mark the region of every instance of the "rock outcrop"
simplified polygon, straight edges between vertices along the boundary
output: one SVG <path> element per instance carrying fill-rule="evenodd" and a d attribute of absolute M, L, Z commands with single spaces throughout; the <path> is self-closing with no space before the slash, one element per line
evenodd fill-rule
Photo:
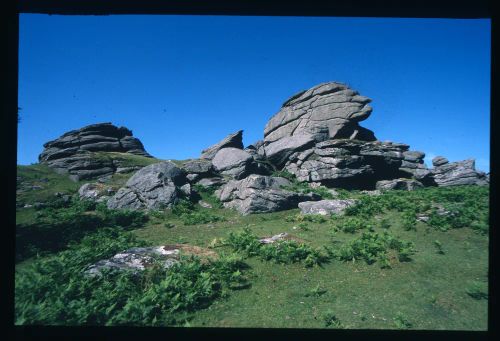
<path fill-rule="evenodd" d="M 231 180 L 214 193 L 226 208 L 233 208 L 245 215 L 251 213 L 273 212 L 297 207 L 298 203 L 304 201 L 319 200 L 320 196 L 316 194 L 312 193 L 303 194 L 290 191 L 282 188 L 292 184 L 286 178 L 257 175 L 253 174 L 241 180 Z"/>
<path fill-rule="evenodd" d="M 317 214 L 321 215 L 338 214 L 342 213 L 345 209 L 356 204 L 357 201 L 353 199 L 336 199 L 332 200 L 308 201 L 299 203 L 298 206 L 300 209 L 302 214 Z"/>
<path fill-rule="evenodd" d="M 109 209 L 129 209 L 133 210 L 140 209 L 158 209 L 171 207 L 174 204 L 182 197 L 189 197 L 191 194 L 191 189 L 186 177 L 185 171 L 169 161 L 148 165 L 138 171 L 126 182 L 125 186 L 119 189 L 115 195 L 108 200 L 107 205 Z"/>
<path fill-rule="evenodd" d="M 60 174 L 69 174 L 71 179 L 76 180 L 93 179 L 113 174 L 117 171 L 118 165 L 109 159 L 99 159 L 92 155 L 91 152 L 119 152 L 151 157 L 145 150 L 140 140 L 132 136 L 132 132 L 128 129 L 124 127 L 117 127 L 109 123 L 100 123 L 83 127 L 77 130 L 70 131 L 55 140 L 45 143 L 43 152 L 39 156 L 39 161 L 46 164 Z"/>
<path fill-rule="evenodd" d="M 371 141 L 376 139 L 373 132 L 361 126 L 357 123 L 368 118 L 372 110 L 368 103 L 372 101 L 365 96 L 360 96 L 358 92 L 351 89 L 346 85 L 335 82 L 331 82 L 318 85 L 306 91 L 302 91 L 288 99 L 282 106 L 279 112 L 272 117 L 267 124 L 264 131 L 264 141 L 270 143 L 286 137 L 301 135 L 312 135 L 316 141 L 320 142 L 327 139 L 344 138 Z"/>
<path fill-rule="evenodd" d="M 215 170 L 223 175 L 226 175 L 238 180 L 243 178 L 251 173 L 252 169 L 251 169 L 253 159 L 252 155 L 241 149 L 233 148 L 222 148 L 217 152 L 212 160 L 212 164 Z"/>
<path fill-rule="evenodd" d="M 111 196 L 115 194 L 115 190 L 113 187 L 100 183 L 86 183 L 80 187 L 78 191 L 80 199 L 89 200 L 98 202 L 102 202 L 108 200 Z"/>
<path fill-rule="evenodd" d="M 243 149 L 242 137 L 243 129 L 236 132 L 228 135 L 224 139 L 217 143 L 203 150 L 201 154 L 200 158 L 209 160 L 213 159 L 219 150 L 225 148 L 230 148 Z"/>
<path fill-rule="evenodd" d="M 469 159 L 457 162 L 450 162 L 445 158 L 441 156 L 433 158 L 432 162 L 434 167 L 431 171 L 435 182 L 439 186 L 472 185 L 488 185 L 489 181 L 486 173 L 475 170 L 475 159 Z"/>

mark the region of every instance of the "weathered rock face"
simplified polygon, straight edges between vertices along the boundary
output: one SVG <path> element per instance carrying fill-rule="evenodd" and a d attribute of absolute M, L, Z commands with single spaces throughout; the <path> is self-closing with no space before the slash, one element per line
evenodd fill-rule
<path fill-rule="evenodd" d="M 378 181 L 376 184 L 376 189 L 381 190 L 405 190 L 409 191 L 424 187 L 419 181 L 411 179 L 393 179 L 391 180 L 386 180 Z"/>
<path fill-rule="evenodd" d="M 471 185 L 488 185 L 489 183 L 486 173 L 475 170 L 475 159 L 470 159 L 451 163 L 443 157 L 437 157 L 432 160 L 434 167 L 431 171 L 435 182 L 439 186 Z"/>
<path fill-rule="evenodd" d="M 124 127 L 117 127 L 109 123 L 100 123 L 87 126 L 80 129 L 67 132 L 57 139 L 44 144 L 44 150 L 39 156 L 39 161 L 46 164 L 60 174 L 69 174 L 73 180 L 91 179 L 109 175 L 114 173 L 120 166 L 107 159 L 98 159 L 91 156 L 90 152 L 124 152 L 147 157 L 152 157 L 145 150 L 141 142 L 136 138 L 132 136 L 132 132 L 128 129 Z"/>
<path fill-rule="evenodd" d="M 293 96 L 285 102 L 279 112 L 272 117 L 267 124 L 264 131 L 264 142 L 270 143 L 286 137 L 300 135 L 311 135 L 318 142 L 329 139 L 340 138 L 347 138 L 368 141 L 372 141 L 376 139 L 372 131 L 359 126 L 358 122 L 367 119 L 373 109 L 367 104 L 371 101 L 368 97 L 361 96 L 355 91 L 343 84 L 335 82 L 331 82 L 318 85 L 306 91 L 301 92 Z"/>
<path fill-rule="evenodd" d="M 427 171 L 423 162 L 424 153 L 408 151 L 409 145 L 396 143 L 375 141 L 371 142 L 343 139 L 336 139 L 316 143 L 314 147 L 298 152 L 292 153 L 285 164 L 284 169 L 296 175 L 299 181 L 314 182 L 319 182 L 328 187 L 334 187 L 368 189 L 374 189 L 376 181 L 414 175 L 407 169 L 415 169 L 423 172 Z"/>
<path fill-rule="evenodd" d="M 302 201 L 319 200 L 320 198 L 317 194 L 311 193 L 305 194 L 292 192 L 281 188 L 292 184 L 285 178 L 266 176 L 253 174 L 242 180 L 231 180 L 214 193 L 223 203 L 225 208 L 233 208 L 245 215 L 250 213 L 263 212 L 272 212 L 297 207 L 298 203 Z"/>
<path fill-rule="evenodd" d="M 191 190 L 186 177 L 185 171 L 177 167 L 174 163 L 168 161 L 147 166 L 136 172 L 127 182 L 124 187 L 120 188 L 116 194 L 108 200 L 107 205 L 109 209 L 158 209 L 170 207 L 178 201 L 180 197 L 191 195 Z"/>
<path fill-rule="evenodd" d="M 241 149 L 233 148 L 223 148 L 218 151 L 212 160 L 212 164 L 215 170 L 221 174 L 230 176 L 236 179 L 241 179 L 250 173 L 250 168 L 253 159 L 251 155 L 245 151 Z"/>
<path fill-rule="evenodd" d="M 298 204 L 302 214 L 317 214 L 321 215 L 338 214 L 342 213 L 345 209 L 356 204 L 357 201 L 353 199 L 344 199 L 346 200 L 338 199 L 333 200 L 309 201 L 302 202 Z"/>
<path fill-rule="evenodd" d="M 219 142 L 217 144 L 213 145 L 202 151 L 200 158 L 209 160 L 213 159 L 219 150 L 225 148 L 230 148 L 243 149 L 242 136 L 243 130 L 240 130 L 235 133 L 229 135 Z"/>
<path fill-rule="evenodd" d="M 185 162 L 181 167 L 187 172 L 187 178 L 190 182 L 194 182 L 200 179 L 214 176 L 214 170 L 211 161 L 206 159 L 196 159 L 190 160 Z"/>

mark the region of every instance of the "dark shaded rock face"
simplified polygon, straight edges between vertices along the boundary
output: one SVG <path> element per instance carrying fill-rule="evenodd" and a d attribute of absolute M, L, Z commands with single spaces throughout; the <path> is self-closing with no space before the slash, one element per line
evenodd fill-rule
<path fill-rule="evenodd" d="M 335 82 L 330 82 L 318 85 L 306 91 L 301 92 L 293 96 L 285 102 L 279 112 L 272 117 L 267 124 L 264 131 L 264 141 L 270 143 L 286 137 L 301 135 L 310 135 L 318 142 L 329 139 L 344 138 L 371 141 L 376 139 L 373 132 L 361 126 L 357 123 L 368 118 L 372 110 L 368 103 L 372 101 L 368 97 L 361 96 L 355 91 L 343 84 Z"/>
<path fill-rule="evenodd" d="M 434 167 L 431 171 L 435 182 L 439 186 L 471 185 L 489 185 L 489 180 L 487 174 L 475 169 L 475 159 L 470 159 L 451 163 L 446 159 L 442 157 L 437 157 L 432 160 Z"/>
<path fill-rule="evenodd" d="M 314 182 L 319 182 L 328 187 L 334 187 L 364 189 L 374 189 L 377 181 L 397 178 L 406 175 L 414 175 L 406 170 L 416 169 L 426 171 L 423 162 L 424 153 L 408 151 L 409 145 L 396 143 L 375 141 L 371 142 L 343 139 L 336 140 L 328 140 L 318 143 L 313 147 L 290 155 L 284 167 L 289 172 L 296 175 L 299 181 Z"/>
<path fill-rule="evenodd" d="M 87 126 L 80 129 L 67 132 L 57 139 L 44 144 L 44 150 L 39 156 L 39 161 L 46 164 L 60 174 L 69 174 L 73 180 L 91 179 L 113 174 L 119 167 L 119 165 L 114 164 L 112 160 L 101 160 L 91 156 L 90 152 L 124 152 L 147 157 L 152 157 L 145 150 L 141 142 L 136 138 L 132 136 L 132 132 L 128 129 L 124 127 L 117 127 L 109 123 L 100 123 Z"/>
<path fill-rule="evenodd" d="M 150 165 L 145 167 L 138 171 L 126 182 L 125 186 L 119 189 L 115 195 L 108 200 L 107 205 L 109 209 L 129 209 L 133 210 L 140 209 L 159 209 L 171 207 L 174 204 L 182 197 L 189 197 L 191 194 L 191 189 L 186 178 L 185 170 L 177 167 L 174 163 L 168 161 Z"/>
<path fill-rule="evenodd" d="M 209 147 L 203 150 L 200 157 L 201 159 L 205 159 L 212 160 L 220 149 L 226 148 L 230 148 L 243 149 L 242 136 L 244 130 L 240 130 L 236 132 L 227 136 L 222 140 L 216 144 Z"/>
<path fill-rule="evenodd" d="M 284 186 L 290 186 L 291 184 L 286 178 L 258 175 L 253 174 L 241 180 L 232 180 L 215 192 L 216 196 L 221 200 L 226 208 L 233 208 L 245 215 L 250 213 L 265 212 L 273 212 L 297 207 L 298 203 L 304 201 L 318 200 L 321 198 L 317 194 L 311 193 L 304 194 L 289 191 L 282 188 Z"/>
<path fill-rule="evenodd" d="M 394 179 L 390 180 L 386 180 L 378 181 L 376 185 L 377 190 L 405 190 L 409 191 L 424 187 L 419 181 L 411 179 Z"/>

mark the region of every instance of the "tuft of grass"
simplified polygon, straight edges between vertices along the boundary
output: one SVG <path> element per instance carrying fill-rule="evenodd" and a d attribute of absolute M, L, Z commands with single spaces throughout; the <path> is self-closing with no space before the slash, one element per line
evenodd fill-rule
<path fill-rule="evenodd" d="M 413 327 L 412 323 L 411 323 L 407 317 L 407 316 L 400 312 L 399 311 L 393 319 L 395 324 L 397 328 L 402 329 L 408 329 Z"/>
<path fill-rule="evenodd" d="M 341 322 L 336 316 L 332 310 L 328 310 L 324 313 L 323 317 L 324 327 L 329 328 L 333 328 L 340 329 L 344 328 L 343 324 Z"/>
<path fill-rule="evenodd" d="M 466 293 L 471 297 L 477 300 L 486 299 L 488 299 L 488 294 L 487 283 L 484 282 L 474 281 L 466 288 Z"/>

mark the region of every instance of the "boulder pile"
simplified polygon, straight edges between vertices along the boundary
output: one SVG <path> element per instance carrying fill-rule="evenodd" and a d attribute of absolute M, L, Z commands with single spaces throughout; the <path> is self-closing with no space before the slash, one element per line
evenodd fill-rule
<path fill-rule="evenodd" d="M 275 211 L 299 207 L 306 213 L 340 212 L 353 203 L 338 201 L 318 201 L 322 198 L 313 192 L 316 187 L 339 188 L 367 190 L 374 194 L 387 190 L 412 190 L 427 186 L 484 185 L 489 184 L 489 175 L 476 171 L 473 159 L 450 163 L 445 157 L 436 157 L 433 161 L 433 168 L 428 169 L 424 163 L 425 154 L 420 151 L 411 150 L 408 144 L 377 140 L 374 133 L 359 124 L 370 116 L 372 109 L 368 104 L 372 101 L 343 83 L 328 82 L 298 93 L 287 100 L 265 126 L 263 139 L 244 147 L 242 140 L 242 130 L 230 134 L 220 141 L 203 150 L 199 158 L 185 161 L 177 166 L 171 162 L 162 162 L 139 169 L 108 201 L 108 208 L 153 209 L 172 206 L 182 197 L 191 197 L 193 185 L 218 188 L 214 193 L 225 207 L 233 208 L 244 214 Z M 141 143 L 127 128 L 118 128 L 109 123 L 88 126 L 68 133 L 55 140 L 46 143 L 40 160 L 59 172 L 66 173 L 77 179 L 88 179 L 114 173 L 120 169 L 113 162 L 90 158 L 90 151 L 117 151 L 150 157 Z M 97 196 L 94 187 L 81 190 L 89 197 Z M 311 188 L 310 192 L 302 186 L 296 187 L 299 182 L 307 184 Z M 292 181 L 276 175 L 295 176 Z"/>

